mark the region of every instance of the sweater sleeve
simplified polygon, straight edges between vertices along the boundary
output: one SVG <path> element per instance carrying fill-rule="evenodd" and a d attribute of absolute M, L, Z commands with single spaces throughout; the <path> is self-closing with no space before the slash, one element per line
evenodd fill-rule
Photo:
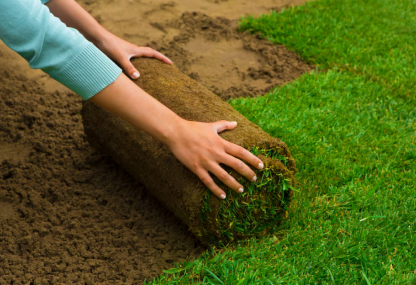
<path fill-rule="evenodd" d="M 95 46 L 87 40 L 76 30 L 68 27 L 57 18 L 51 14 L 47 6 L 41 5 L 48 0 L 14 0 L 12 1 L 0 1 L 0 39 L 9 47 L 27 60 L 31 68 L 41 69 L 52 77 L 78 94 L 85 100 L 90 98 L 110 84 L 120 75 L 121 69 Z"/>

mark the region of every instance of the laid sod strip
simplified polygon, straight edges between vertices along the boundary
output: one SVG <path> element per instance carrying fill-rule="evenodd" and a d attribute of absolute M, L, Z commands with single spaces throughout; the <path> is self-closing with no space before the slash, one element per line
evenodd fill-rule
<path fill-rule="evenodd" d="M 240 242 L 237 246 L 230 246 L 223 250 L 212 249 L 196 260 L 190 261 L 171 269 L 151 283 L 156 284 L 414 284 L 416 266 L 416 134 L 416 109 L 405 100 L 394 98 L 383 86 L 352 74 L 330 71 L 326 73 L 307 74 L 262 98 L 234 100 L 230 103 L 239 111 L 270 134 L 281 136 L 290 146 L 299 167 L 297 177 L 302 194 L 295 195 L 288 218 L 277 233 L 263 238 Z"/>
<path fill-rule="evenodd" d="M 284 10 L 279 13 L 272 12 L 259 18 L 248 17 L 241 20 L 240 26 L 242 30 L 260 34 L 274 43 L 280 43 L 294 50 L 306 60 L 327 69 L 334 68 L 363 75 L 367 78 L 380 82 L 394 94 L 402 96 L 414 97 L 416 85 L 416 4 L 411 0 L 321 0 L 319 1 L 312 1 L 300 6 Z"/>
<path fill-rule="evenodd" d="M 220 245 L 254 236 L 261 237 L 278 226 L 286 215 L 293 192 L 295 163 L 286 145 L 280 140 L 272 137 L 242 116 L 229 105 L 207 89 L 173 67 L 154 59 L 134 59 L 133 64 L 140 68 L 141 76 L 138 85 L 184 119 L 203 122 L 213 122 L 221 120 L 238 121 L 238 128 L 219 134 L 225 139 L 250 150 L 263 160 L 265 166 L 263 170 L 256 170 L 257 180 L 254 184 L 246 181 L 235 171 L 225 167 L 230 174 L 242 183 L 246 193 L 238 194 L 228 189 L 222 183 L 216 182 L 227 192 L 227 199 L 223 200 L 209 194 L 209 191 L 196 176 L 176 159 L 166 146 L 117 117 L 99 108 L 89 101 L 84 103 L 82 112 L 85 131 L 90 142 L 111 156 L 123 167 L 146 186 L 147 190 L 179 217 L 202 242 L 211 245 Z"/>

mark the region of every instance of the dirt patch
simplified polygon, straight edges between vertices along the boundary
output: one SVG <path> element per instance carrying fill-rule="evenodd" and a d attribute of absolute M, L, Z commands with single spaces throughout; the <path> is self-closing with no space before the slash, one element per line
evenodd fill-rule
<path fill-rule="evenodd" d="M 139 45 L 143 45 L 149 42 L 165 36 L 174 36 L 175 32 L 168 27 L 160 30 L 160 25 L 165 26 L 165 24 L 180 17 L 184 12 L 188 11 L 202 13 L 206 14 L 212 17 L 222 17 L 237 21 L 243 15 L 251 15 L 258 16 L 263 13 L 266 13 L 272 10 L 279 10 L 284 7 L 299 5 L 307 1 L 305 0 L 207 0 L 118 0 L 80 0 L 79 2 L 107 28 L 112 32 Z"/>
<path fill-rule="evenodd" d="M 3 144 L 5 145 L 0 145 L 0 162 L 4 160 L 15 160 L 19 161 L 23 159 L 28 156 L 31 151 L 27 146 L 18 144 Z"/>
<path fill-rule="evenodd" d="M 162 52 L 172 59 L 175 64 L 180 70 L 207 87 L 213 92 L 225 100 L 237 97 L 253 97 L 267 93 L 274 87 L 290 82 L 304 73 L 310 71 L 311 67 L 303 61 L 296 53 L 289 51 L 282 45 L 274 45 L 268 41 L 246 33 L 237 32 L 237 22 L 223 18 L 213 18 L 201 13 L 194 12 L 192 13 L 186 12 L 179 19 L 166 24 L 160 28 L 169 27 L 173 29 L 177 29 L 178 33 L 172 40 L 168 35 L 149 45 Z"/>
<path fill-rule="evenodd" d="M 197 256 L 205 250 L 183 224 L 145 191 L 142 185 L 136 182 L 113 161 L 94 151 L 84 139 L 80 113 L 80 99 L 72 93 L 47 94 L 35 83 L 0 71 L 0 273 L 0 284 L 30 284 L 84 283 L 88 284 L 125 282 L 136 284 L 160 274 L 162 270 L 172 267 L 176 262 Z"/>

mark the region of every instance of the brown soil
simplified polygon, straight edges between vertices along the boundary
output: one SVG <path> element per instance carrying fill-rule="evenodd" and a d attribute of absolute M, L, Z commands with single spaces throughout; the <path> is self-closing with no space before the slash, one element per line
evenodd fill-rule
<path fill-rule="evenodd" d="M 225 100 L 236 97 L 252 97 L 265 94 L 273 88 L 293 80 L 302 74 L 311 70 L 310 66 L 303 62 L 300 57 L 293 52 L 289 51 L 282 45 L 274 45 L 268 41 L 246 33 L 237 32 L 237 21 L 230 20 L 225 18 L 213 18 L 201 13 L 195 12 L 191 13 L 187 12 L 182 15 L 180 19 L 159 26 L 163 31 L 165 27 L 176 28 L 179 32 L 172 40 L 168 35 L 149 45 L 167 55 L 181 71 L 205 86 Z"/>
<path fill-rule="evenodd" d="M 27 63 L 12 52 L 0 42 L 0 284 L 55 284 L 59 283 L 102 284 L 141 284 L 144 279 L 156 276 L 179 261 L 198 256 L 204 249 L 183 224 L 145 191 L 144 187 L 135 181 L 112 160 L 93 150 L 85 140 L 80 113 L 82 100 L 41 72 L 30 70 Z M 221 95 L 227 97 L 234 83 L 236 89 L 241 86 L 238 77 L 242 72 L 249 78 L 254 90 L 263 90 L 265 84 L 282 84 L 291 64 L 299 63 L 297 55 L 289 53 L 281 55 L 278 50 L 267 44 L 263 45 L 253 38 L 248 44 L 228 27 L 224 27 L 224 19 L 220 20 L 203 16 L 201 12 L 214 17 L 220 16 L 235 20 L 247 11 L 257 14 L 290 4 L 299 4 L 305 0 L 222 1 L 206 0 L 189 1 L 181 0 L 168 1 L 158 0 L 81 0 L 81 4 L 91 12 L 106 27 L 115 34 L 140 45 L 152 42 L 156 45 L 174 46 L 174 37 L 178 36 L 177 47 L 170 52 L 177 65 Z M 241 57 L 248 58 L 257 71 L 269 61 L 259 48 L 263 47 L 271 56 L 282 55 L 281 76 L 274 72 L 270 82 L 259 74 L 259 86 L 247 69 L 251 67 Z M 207 19 L 219 27 L 219 31 L 229 32 L 231 37 L 223 37 L 221 32 L 217 33 L 218 38 L 211 39 L 205 31 L 189 31 L 189 19 L 199 25 Z M 217 57 L 234 58 L 222 68 L 219 61 L 209 69 L 208 61 Z M 222 82 L 219 86 L 217 78 L 228 74 L 234 80 L 230 83 Z M 242 95 L 257 95 L 247 87 Z M 184 11 L 195 11 L 199 13 L 181 16 Z M 180 23 L 186 28 L 181 31 Z M 176 55 L 183 50 L 183 56 Z M 233 67 L 240 68 L 238 73 Z"/>
<path fill-rule="evenodd" d="M 122 282 L 133 283 L 158 275 L 162 270 L 173 266 L 174 262 L 198 256 L 204 249 L 181 222 L 153 198 L 149 197 L 143 186 L 136 182 L 113 161 L 94 151 L 86 141 L 81 122 L 79 97 L 71 93 L 46 94 L 34 83 L 1 71 L 0 76 L 0 220 L 0 284 L 28 284 L 33 281 L 37 284 L 78 283 L 85 282 L 89 284 Z"/>

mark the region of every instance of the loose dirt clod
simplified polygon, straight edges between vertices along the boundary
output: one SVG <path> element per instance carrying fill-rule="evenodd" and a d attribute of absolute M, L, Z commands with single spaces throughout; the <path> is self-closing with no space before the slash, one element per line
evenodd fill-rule
<path fill-rule="evenodd" d="M 225 132 L 220 135 L 225 139 L 261 155 L 265 163 L 265 170 L 256 172 L 259 179 L 254 186 L 229 169 L 235 178 L 245 184 L 248 191 L 243 195 L 234 193 L 222 185 L 229 197 L 225 200 L 221 200 L 213 195 L 209 196 L 209 191 L 196 176 L 175 158 L 168 148 L 149 135 L 137 129 L 125 121 L 97 107 L 91 102 L 84 102 L 82 112 L 85 131 L 90 142 L 110 155 L 131 174 L 145 185 L 148 191 L 179 217 L 201 241 L 207 244 L 220 244 L 257 235 L 263 235 L 271 228 L 278 224 L 288 206 L 292 193 L 290 186 L 294 183 L 293 175 L 296 170 L 295 163 L 285 143 L 269 135 L 249 121 L 205 87 L 183 74 L 176 68 L 152 59 L 139 58 L 133 61 L 134 65 L 141 68 L 141 76 L 137 83 L 142 88 L 184 119 L 203 122 L 213 122 L 221 120 L 238 121 L 238 127 L 234 130 Z"/>

